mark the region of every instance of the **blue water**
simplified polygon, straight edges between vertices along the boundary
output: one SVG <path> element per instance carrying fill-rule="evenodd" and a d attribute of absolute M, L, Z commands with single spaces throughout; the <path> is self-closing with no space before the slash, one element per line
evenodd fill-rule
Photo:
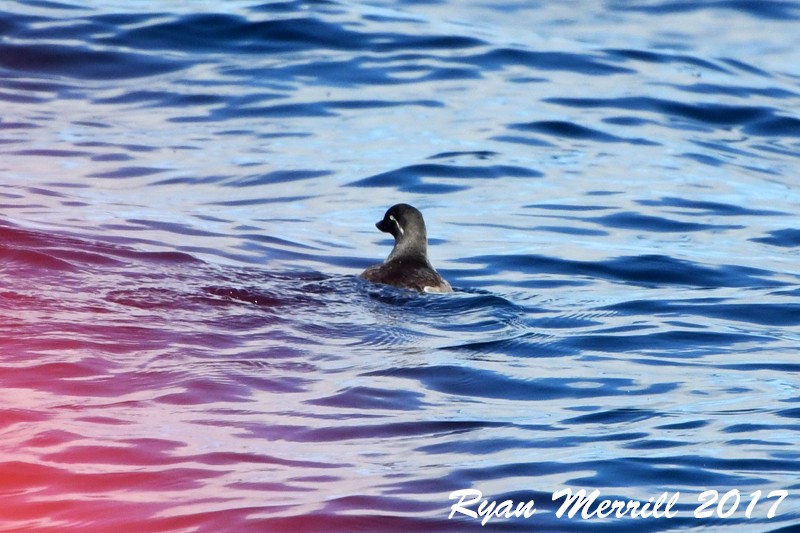
<path fill-rule="evenodd" d="M 800 160 L 800 2 L 544 2 L 130 2 L 96 0 L 88 2 L 9 1 L 0 7 L 0 480 L 1 530 L 121 531 L 790 531 L 800 522 L 800 304 L 798 164 Z M 421 295 L 365 283 L 356 274 L 387 256 L 393 241 L 373 227 L 390 204 L 415 204 L 427 218 L 431 261 L 456 289 L 452 295 Z M 680 492 L 674 518 L 559 518 L 553 492 L 599 489 L 601 498 L 639 501 Z M 488 500 L 536 501 L 531 517 L 451 518 L 452 491 L 476 488 Z M 695 518 L 699 495 L 709 489 L 728 499 L 707 518 Z M 782 489 L 789 492 L 768 519 L 768 511 Z"/>

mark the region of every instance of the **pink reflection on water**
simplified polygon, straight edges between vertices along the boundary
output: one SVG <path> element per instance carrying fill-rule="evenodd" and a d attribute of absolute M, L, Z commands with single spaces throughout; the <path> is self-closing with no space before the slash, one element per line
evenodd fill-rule
<path fill-rule="evenodd" d="M 296 443 L 282 443 L 276 419 L 288 392 L 302 394 L 309 365 L 296 365 L 296 376 L 270 376 L 270 366 L 264 366 L 272 346 L 284 358 L 297 353 L 281 346 L 282 332 L 274 326 L 293 304 L 291 300 L 239 289 L 207 289 L 222 282 L 187 254 L 140 253 L 131 249 L 0 224 L 0 406 L 0 496 L 0 529 L 107 531 L 178 531 L 263 530 L 265 522 L 276 516 L 320 508 L 318 501 L 303 494 L 314 493 L 323 478 L 328 483 L 340 479 L 329 472 L 348 465 L 329 461 L 328 453 L 316 458 L 297 458 Z"/>

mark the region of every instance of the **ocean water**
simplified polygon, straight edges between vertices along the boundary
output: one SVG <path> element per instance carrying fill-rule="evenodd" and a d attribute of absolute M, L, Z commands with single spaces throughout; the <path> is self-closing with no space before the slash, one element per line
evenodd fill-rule
<path fill-rule="evenodd" d="M 590 2 L 461 1 L 59 2 L 30 0 L 0 5 L 0 531 L 203 531 L 791 531 L 800 523 L 800 180 L 800 3 L 793 1 L 700 1 L 650 0 Z M 451 295 L 422 295 L 361 282 L 356 274 L 387 256 L 392 240 L 373 226 L 398 201 L 418 206 L 427 220 L 432 262 L 457 290 Z M 677 494 L 672 517 L 560 516 L 553 494 L 568 489 L 641 505 Z M 533 516 L 471 516 L 451 508 L 467 488 L 489 501 L 536 502 Z"/>

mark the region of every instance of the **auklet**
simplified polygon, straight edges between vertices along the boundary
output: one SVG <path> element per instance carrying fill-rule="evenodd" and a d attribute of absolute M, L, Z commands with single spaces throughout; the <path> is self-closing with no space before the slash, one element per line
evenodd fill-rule
<path fill-rule="evenodd" d="M 392 234 L 396 242 L 390 254 L 382 264 L 371 266 L 359 276 L 368 281 L 424 292 L 433 292 L 444 293 L 453 291 L 450 284 L 438 274 L 429 261 L 427 255 L 427 237 L 425 224 L 421 212 L 409 204 L 396 204 L 387 210 L 382 220 L 375 224 L 380 231 Z"/>

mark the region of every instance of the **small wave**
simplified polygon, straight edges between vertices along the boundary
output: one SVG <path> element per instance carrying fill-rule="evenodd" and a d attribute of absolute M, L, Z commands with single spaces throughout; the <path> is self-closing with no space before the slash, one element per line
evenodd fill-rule
<path fill-rule="evenodd" d="M 579 261 L 535 255 L 492 256 L 478 256 L 462 259 L 461 262 L 469 264 L 489 264 L 494 272 L 510 271 L 531 275 L 554 274 L 573 280 L 577 276 L 603 279 L 634 284 L 683 285 L 699 287 L 774 287 L 782 285 L 786 282 L 773 280 L 773 273 L 763 270 L 742 267 L 735 265 L 707 266 L 688 261 L 661 255 L 648 254 L 637 256 L 625 256 L 603 261 Z"/>

